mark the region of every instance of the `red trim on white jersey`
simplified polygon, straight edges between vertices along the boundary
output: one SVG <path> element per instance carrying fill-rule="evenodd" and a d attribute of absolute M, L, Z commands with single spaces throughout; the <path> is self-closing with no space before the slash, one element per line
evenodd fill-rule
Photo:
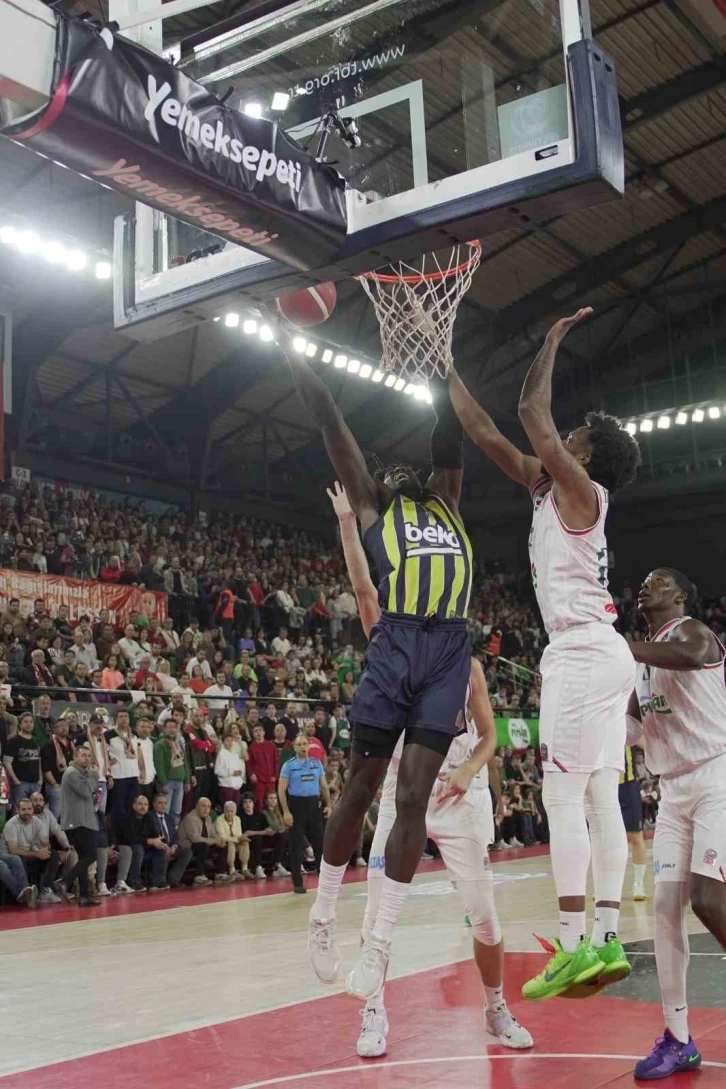
<path fill-rule="evenodd" d="M 598 515 L 595 523 L 591 526 L 585 529 L 577 530 L 570 529 L 565 523 L 559 511 L 552 488 L 548 494 L 561 527 L 568 535 L 575 536 L 585 536 L 595 530 L 601 523 L 603 511 L 603 507 L 600 494 L 597 487 L 593 482 L 593 489 L 596 496 L 598 507 Z"/>

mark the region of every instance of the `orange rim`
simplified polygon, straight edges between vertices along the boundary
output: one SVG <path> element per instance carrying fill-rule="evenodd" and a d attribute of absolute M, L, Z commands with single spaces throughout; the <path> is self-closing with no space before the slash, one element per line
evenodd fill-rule
<path fill-rule="evenodd" d="M 375 271 L 364 273 L 354 278 L 371 280 L 381 283 L 395 283 L 402 282 L 412 284 L 428 281 L 435 282 L 448 278 L 466 270 L 479 260 L 481 253 L 481 243 L 477 240 L 473 240 L 466 243 L 472 250 L 468 259 L 453 267 L 442 271 L 436 271 L 429 273 L 421 273 L 402 276 L 393 274 L 382 274 Z"/>

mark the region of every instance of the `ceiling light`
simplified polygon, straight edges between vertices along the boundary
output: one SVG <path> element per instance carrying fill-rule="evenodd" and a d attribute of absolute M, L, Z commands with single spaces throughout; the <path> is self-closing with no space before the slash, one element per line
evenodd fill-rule
<path fill-rule="evenodd" d="M 219 322 L 221 320 L 221 316 L 219 315 L 215 316 L 214 316 L 212 320 L 215 322 Z"/>
<path fill-rule="evenodd" d="M 257 321 L 254 319 L 246 319 L 243 324 L 243 332 L 248 335 L 254 334 L 257 330 Z"/>
<path fill-rule="evenodd" d="M 244 114 L 250 117 L 258 119 L 262 117 L 262 108 L 261 104 L 255 102 L 245 103 L 243 110 Z"/>
<path fill-rule="evenodd" d="M 373 373 L 371 378 L 372 382 L 376 383 L 380 383 L 384 377 L 383 373 L 380 369 L 376 369 Z"/>
<path fill-rule="evenodd" d="M 406 387 L 406 381 L 402 378 L 398 378 L 395 382 L 394 388 L 398 393 Z"/>
<path fill-rule="evenodd" d="M 283 92 L 275 92 L 272 101 L 272 109 L 276 111 L 284 112 L 288 107 L 290 100 L 290 94 Z"/>
<path fill-rule="evenodd" d="M 112 267 L 110 262 L 97 262 L 95 268 L 95 275 L 98 280 L 107 280 L 111 279 L 112 273 Z"/>
<path fill-rule="evenodd" d="M 697 409 L 693 411 L 691 418 L 693 422 L 699 423 L 704 420 L 704 411 L 701 409 Z"/>
<path fill-rule="evenodd" d="M 688 417 L 687 413 L 683 411 L 679 411 L 675 418 L 675 423 L 678 425 L 685 425 L 688 421 Z"/>
<path fill-rule="evenodd" d="M 643 419 L 640 424 L 640 431 L 646 433 L 652 431 L 653 427 L 653 421 L 650 419 Z"/>
<path fill-rule="evenodd" d="M 433 399 L 431 394 L 429 390 L 427 388 L 425 399 L 427 404 L 432 405 L 433 403 Z"/>
<path fill-rule="evenodd" d="M 414 392 L 414 388 L 413 384 L 410 383 L 405 386 L 404 393 L 407 395 L 412 395 Z"/>
<path fill-rule="evenodd" d="M 230 312 L 225 315 L 224 322 L 226 327 L 231 328 L 236 328 L 239 324 L 240 319 L 239 314 L 234 312 Z"/>
<path fill-rule="evenodd" d="M 721 409 L 717 406 L 711 406 L 708 410 L 708 417 L 711 419 L 718 419 L 721 415 Z"/>
<path fill-rule="evenodd" d="M 86 254 L 79 250 L 71 250 L 68 254 L 66 260 L 66 264 L 69 269 L 73 271 L 81 271 L 87 266 L 87 258 Z"/>
<path fill-rule="evenodd" d="M 259 335 L 262 340 L 268 342 L 273 340 L 273 332 L 271 328 L 266 325 L 262 325 L 259 330 Z"/>
<path fill-rule="evenodd" d="M 322 354 L 321 359 L 323 363 L 330 363 L 333 358 L 333 352 L 329 349 L 325 349 Z"/>
<path fill-rule="evenodd" d="M 40 238 L 34 231 L 26 230 L 19 233 L 15 239 L 15 243 L 20 251 L 26 253 L 35 253 L 40 247 Z"/>
<path fill-rule="evenodd" d="M 317 352 L 317 345 L 311 341 L 307 346 L 306 351 L 306 356 L 309 358 L 314 358 Z"/>
<path fill-rule="evenodd" d="M 393 387 L 396 382 L 395 375 L 389 374 L 385 380 L 385 387 L 389 388 Z"/>
<path fill-rule="evenodd" d="M 424 401 L 428 392 L 426 387 L 422 385 L 414 387 L 414 396 L 416 400 L 420 401 Z"/>
<path fill-rule="evenodd" d="M 624 426 L 627 433 L 631 435 L 635 435 L 637 431 L 637 426 L 634 421 L 630 421 Z"/>
<path fill-rule="evenodd" d="M 42 248 L 42 253 L 45 259 L 51 263 L 55 263 L 66 260 L 66 250 L 59 242 L 50 242 Z"/>
<path fill-rule="evenodd" d="M 334 363 L 334 367 L 338 369 L 342 369 L 346 367 L 347 363 L 347 356 L 343 354 L 339 354 L 335 356 Z"/>
<path fill-rule="evenodd" d="M 360 370 L 360 378 L 370 378 L 373 369 L 371 365 L 367 363 L 362 363 Z"/>
<path fill-rule="evenodd" d="M 305 352 L 307 346 L 307 342 L 305 338 L 299 337 L 295 337 L 292 342 L 293 348 L 296 352 L 301 353 L 301 354 Z"/>
<path fill-rule="evenodd" d="M 6 244 L 12 243 L 16 237 L 16 229 L 12 226 L 3 226 L 0 230 L 0 242 Z"/>
<path fill-rule="evenodd" d="M 658 418 L 657 425 L 658 428 L 664 430 L 669 428 L 671 424 L 671 419 L 668 415 L 663 415 Z"/>
<path fill-rule="evenodd" d="M 348 373 L 355 374 L 359 372 L 361 366 L 360 361 L 356 359 L 353 359 L 348 362 L 347 367 Z"/>

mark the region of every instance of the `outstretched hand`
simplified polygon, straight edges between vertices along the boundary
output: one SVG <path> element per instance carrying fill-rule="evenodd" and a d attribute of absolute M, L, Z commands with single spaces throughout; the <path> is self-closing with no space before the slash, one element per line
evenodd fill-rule
<path fill-rule="evenodd" d="M 578 324 L 593 313 L 593 307 L 585 307 L 580 309 L 572 316 L 560 319 L 552 326 L 547 335 L 547 339 L 554 340 L 558 343 L 562 341 L 571 328 Z"/>
<path fill-rule="evenodd" d="M 354 514 L 346 492 L 340 483 L 336 480 L 334 483 L 332 492 L 329 488 L 325 490 L 331 501 L 335 513 L 338 518 Z"/>

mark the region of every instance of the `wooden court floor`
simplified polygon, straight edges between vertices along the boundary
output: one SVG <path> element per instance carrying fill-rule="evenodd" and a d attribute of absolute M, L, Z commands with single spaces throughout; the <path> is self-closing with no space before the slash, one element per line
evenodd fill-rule
<path fill-rule="evenodd" d="M 305 952 L 305 925 L 312 897 L 294 897 L 284 879 L 215 890 L 116 899 L 80 917 L 73 907 L 4 911 L 0 917 L 0 1089 L 62 1089 L 96 1085 L 109 1089 L 141 1085 L 156 1089 L 298 1087 L 306 1089 L 407 1089 L 457 1086 L 474 1089 L 593 1089 L 633 1085 L 632 1068 L 662 1029 L 653 955 L 651 902 L 624 905 L 622 936 L 634 952 L 632 977 L 595 1000 L 524 1003 L 517 992 L 545 960 L 532 933 L 555 934 L 556 909 L 548 853 L 536 849 L 494 856 L 498 901 L 507 947 L 507 996 L 514 1012 L 536 1037 L 533 1053 L 508 1052 L 484 1033 L 481 988 L 470 960 L 471 940 L 458 900 L 439 863 L 423 863 L 396 933 L 387 1000 L 391 1027 L 387 1056 L 370 1062 L 357 1058 L 355 1047 L 359 1026 L 359 1005 L 336 988 L 326 988 L 313 977 Z M 702 1071 L 661 1082 L 666 1089 L 724 1089 L 726 1085 L 726 959 L 693 917 L 688 926 L 694 935 L 690 977 L 693 1033 L 707 1061 Z M 366 891 L 360 871 L 345 883 L 339 908 L 341 943 L 346 966 L 354 960 Z"/>

